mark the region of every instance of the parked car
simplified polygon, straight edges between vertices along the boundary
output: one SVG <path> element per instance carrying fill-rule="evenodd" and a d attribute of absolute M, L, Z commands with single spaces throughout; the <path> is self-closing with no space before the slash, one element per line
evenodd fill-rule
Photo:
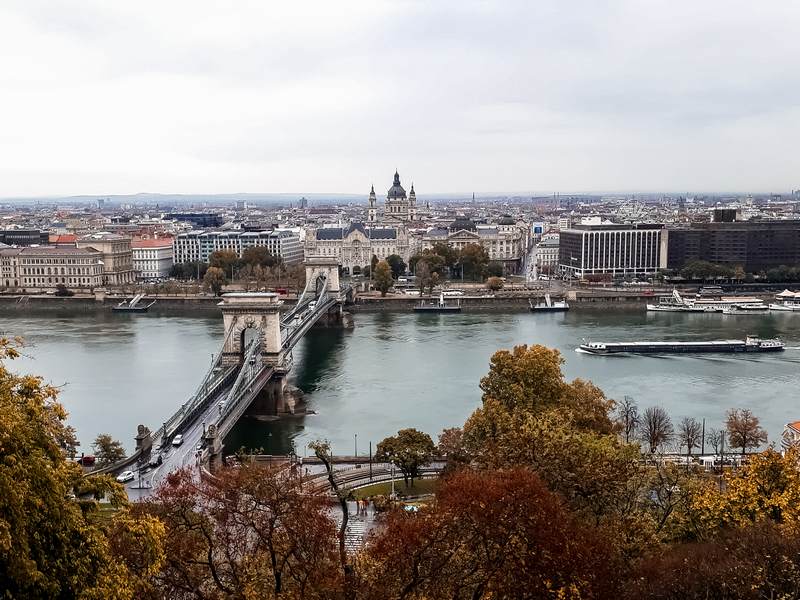
<path fill-rule="evenodd" d="M 182 434 L 178 434 L 173 438 L 172 445 L 175 446 L 180 446 L 183 442 L 183 438 Z"/>
<path fill-rule="evenodd" d="M 85 455 L 75 460 L 78 464 L 85 467 L 89 467 L 94 466 L 96 458 L 92 455 Z"/>
<path fill-rule="evenodd" d="M 121 473 L 116 479 L 117 482 L 124 483 L 132 480 L 136 477 L 132 471 L 128 470 Z"/>

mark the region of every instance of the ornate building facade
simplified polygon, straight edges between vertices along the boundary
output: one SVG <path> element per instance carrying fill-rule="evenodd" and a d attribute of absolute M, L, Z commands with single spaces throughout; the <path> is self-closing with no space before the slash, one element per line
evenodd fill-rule
<path fill-rule="evenodd" d="M 417 203 L 413 182 L 408 195 L 402 186 L 400 180 L 399 173 L 396 171 L 394 175 L 393 185 L 388 189 L 382 221 L 389 223 L 402 223 L 410 221 L 418 220 Z M 368 201 L 369 206 L 368 211 L 368 223 L 375 223 L 379 221 L 376 193 L 372 185 Z"/>
<path fill-rule="evenodd" d="M 410 257 L 408 235 L 404 227 L 384 227 L 366 226 L 360 223 L 353 223 L 345 227 L 325 227 L 310 231 L 306 234 L 305 257 L 336 257 L 347 275 L 360 273 L 364 267 L 370 265 L 373 256 L 381 260 L 393 254 L 400 255 L 406 263 Z"/>

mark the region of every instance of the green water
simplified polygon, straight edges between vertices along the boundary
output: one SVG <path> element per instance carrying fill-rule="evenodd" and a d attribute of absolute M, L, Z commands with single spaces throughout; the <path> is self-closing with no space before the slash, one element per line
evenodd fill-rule
<path fill-rule="evenodd" d="M 354 330 L 312 329 L 294 351 L 294 367 L 290 381 L 305 391 L 309 407 L 318 414 L 267 422 L 244 418 L 225 442 L 229 449 L 245 446 L 275 453 L 287 452 L 293 439 L 299 455 L 313 438 L 328 438 L 337 453 L 367 452 L 368 444 L 411 425 L 435 435 L 443 428 L 460 425 L 480 401 L 479 382 L 495 349 L 535 342 L 559 349 L 564 356 L 566 377 L 591 379 L 612 397 L 633 396 L 642 407 L 661 403 L 677 422 L 683 415 L 706 419 L 708 427 L 719 427 L 728 407 L 751 407 L 776 442 L 785 423 L 800 418 L 797 390 L 800 385 L 800 315 L 784 313 L 759 316 L 629 312 L 592 309 L 559 314 L 483 313 L 448 315 L 420 315 L 412 313 L 356 313 Z M 193 393 L 222 338 L 222 319 L 214 313 L 149 313 L 145 315 L 113 315 L 107 312 L 0 313 L 0 330 L 13 335 L 24 335 L 32 345 L 14 368 L 43 375 L 50 382 L 63 386 L 61 397 L 85 446 L 98 432 L 109 432 L 130 447 L 138 422 L 155 428 Z M 789 349 L 779 354 L 599 357 L 574 352 L 583 338 L 598 341 L 719 339 L 742 338 L 748 334 L 783 337 Z"/>

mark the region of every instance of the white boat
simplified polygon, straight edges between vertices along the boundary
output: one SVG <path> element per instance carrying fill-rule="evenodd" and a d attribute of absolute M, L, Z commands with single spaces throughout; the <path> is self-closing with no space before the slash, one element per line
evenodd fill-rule
<path fill-rule="evenodd" d="M 745 304 L 728 306 L 722 309 L 723 314 L 730 315 L 748 315 L 763 314 L 769 312 L 769 307 L 763 304 Z"/>
<path fill-rule="evenodd" d="M 687 301 L 690 306 L 703 309 L 709 312 L 724 312 L 724 309 L 735 306 L 739 306 L 746 305 L 753 308 L 757 305 L 765 306 L 762 299 L 751 297 L 722 297 L 714 299 L 698 299 Z"/>
<path fill-rule="evenodd" d="M 660 296 L 658 304 L 646 304 L 647 311 L 658 312 L 706 312 L 705 309 L 700 307 L 696 308 L 692 306 L 683 299 L 677 290 L 673 290 L 672 294 L 668 296 Z"/>
<path fill-rule="evenodd" d="M 545 294 L 544 301 L 534 305 L 530 299 L 529 304 L 531 312 L 564 312 L 569 310 L 569 304 L 564 300 L 553 302 L 549 294 Z"/>
<path fill-rule="evenodd" d="M 796 302 L 784 302 L 779 304 L 775 303 L 769 304 L 769 311 L 792 312 L 800 312 L 800 303 Z"/>

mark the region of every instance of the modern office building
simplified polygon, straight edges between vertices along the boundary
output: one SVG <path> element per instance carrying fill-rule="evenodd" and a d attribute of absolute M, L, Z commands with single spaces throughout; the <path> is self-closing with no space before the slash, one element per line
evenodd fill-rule
<path fill-rule="evenodd" d="M 266 247 L 270 254 L 281 259 L 284 264 L 289 265 L 301 263 L 303 259 L 303 247 L 298 234 L 288 230 L 271 230 L 267 231 L 191 231 L 178 234 L 174 240 L 174 263 L 196 262 L 208 262 L 210 256 L 214 251 L 231 250 L 241 257 L 243 251 L 252 246 L 261 246 Z"/>
<path fill-rule="evenodd" d="M 131 243 L 134 270 L 136 271 L 137 279 L 146 280 L 169 277 L 170 272 L 174 263 L 173 259 L 174 255 L 173 241 L 171 237 L 163 238 L 135 240 Z"/>
<path fill-rule="evenodd" d="M 685 228 L 671 228 L 668 233 L 667 268 L 678 271 L 693 261 L 702 260 L 731 267 L 741 266 L 746 273 L 757 273 L 781 266 L 800 266 L 800 220 L 777 220 L 773 221 L 720 221 L 693 224 Z"/>
<path fill-rule="evenodd" d="M 179 222 L 192 223 L 195 227 L 202 228 L 211 228 L 223 226 L 224 221 L 222 215 L 214 213 L 172 213 L 167 216 Z"/>
<path fill-rule="evenodd" d="M 6 229 L 0 231 L 0 243 L 12 246 L 16 246 L 20 247 L 36 245 L 48 245 L 49 234 L 40 230 L 18 229 Z"/>
<path fill-rule="evenodd" d="M 4 288 L 27 290 L 53 290 L 61 283 L 69 289 L 89 289 L 103 285 L 103 256 L 101 252 L 91 248 L 41 246 L 39 247 L 11 248 L 0 249 L 0 283 Z"/>
<path fill-rule="evenodd" d="M 666 246 L 667 238 L 663 224 L 599 224 L 597 225 L 577 225 L 560 231 L 560 241 L 558 267 L 561 272 L 577 277 L 584 277 L 588 275 L 607 274 L 614 276 L 639 275 L 653 274 L 666 267 Z"/>

